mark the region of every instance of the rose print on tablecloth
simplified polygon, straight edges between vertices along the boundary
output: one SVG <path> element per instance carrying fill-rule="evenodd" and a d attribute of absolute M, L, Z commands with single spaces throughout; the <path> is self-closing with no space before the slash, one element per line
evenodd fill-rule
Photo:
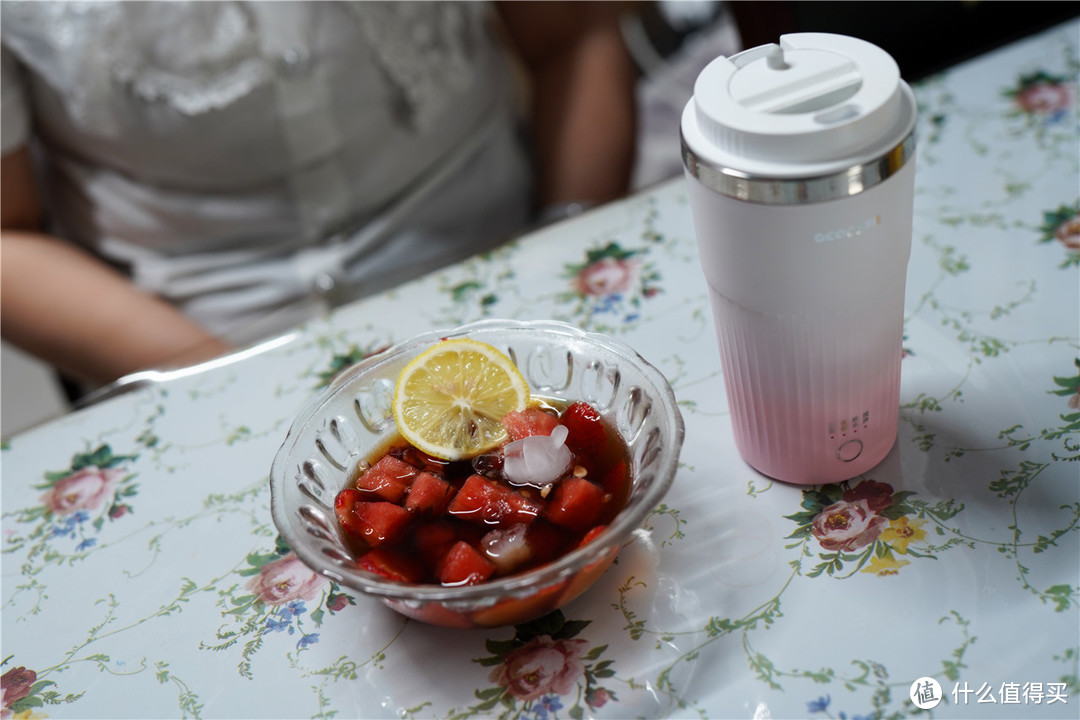
<path fill-rule="evenodd" d="M 245 586 L 252 591 L 258 600 L 267 605 L 279 605 L 293 601 L 312 600 L 326 580 L 303 564 L 295 554 L 289 552 L 283 556 L 261 566 L 257 575 Z"/>
<path fill-rule="evenodd" d="M 1002 117 L 1005 122 L 1002 128 L 1013 138 L 1029 142 L 1034 141 L 1041 151 L 1058 153 L 1066 157 L 1075 157 L 1075 122 L 1077 107 L 1077 76 L 1075 69 L 1078 65 L 1074 56 L 1064 73 L 1056 70 L 1041 69 L 1020 75 L 1012 86 L 1003 90 L 1002 97 L 1008 105 Z"/>
<path fill-rule="evenodd" d="M 1005 95 L 1012 99 L 1019 111 L 1033 117 L 1038 117 L 1048 123 L 1061 121 L 1075 106 L 1075 87 L 1070 78 L 1041 70 L 1020 77 L 1016 86 L 1006 91 Z"/>
<path fill-rule="evenodd" d="M 474 692 L 480 702 L 463 710 L 452 712 L 449 717 L 458 720 L 473 717 L 493 717 L 496 708 L 502 707 L 497 716 L 501 720 L 534 716 L 540 720 L 558 717 L 559 711 L 566 709 L 570 717 L 585 717 L 585 707 L 595 711 L 610 701 L 618 701 L 613 691 L 600 684 L 603 679 L 613 677 L 612 660 L 599 660 L 607 649 L 606 645 L 591 647 L 588 641 L 577 637 L 590 623 L 586 621 L 568 621 L 560 611 L 554 611 L 544 617 L 516 626 L 514 638 L 505 641 L 487 640 L 486 647 L 491 655 L 474 661 L 485 667 L 493 667 L 488 677 L 494 686 Z"/>
<path fill-rule="evenodd" d="M 567 263 L 562 276 L 569 281 L 570 289 L 557 297 L 559 301 L 573 304 L 572 321 L 585 329 L 613 330 L 640 320 L 640 311 L 644 301 L 657 295 L 660 291 L 658 283 L 660 276 L 655 267 L 646 260 L 646 251 L 638 249 L 626 249 L 616 242 L 610 242 L 602 247 L 588 250 L 583 263 Z"/>
<path fill-rule="evenodd" d="M 18 666 L 5 671 L 0 678 L 0 688 L 2 688 L 2 700 L 0 700 L 0 720 L 32 720 L 49 717 L 45 714 L 40 714 L 35 710 L 49 704 L 70 703 L 78 699 L 82 694 L 62 696 L 52 688 L 57 684 L 49 680 L 39 679 L 38 673 L 23 666 Z"/>
<path fill-rule="evenodd" d="M 524 646 L 511 651 L 505 655 L 501 664 L 490 673 L 489 680 L 506 689 L 506 693 L 523 702 L 535 700 L 545 695 L 568 695 L 584 672 L 584 664 L 581 657 L 588 647 L 587 641 L 578 639 L 555 640 L 548 636 L 541 636 L 532 639 Z"/>
<path fill-rule="evenodd" d="M 319 641 L 319 632 L 327 613 L 333 616 L 356 602 L 352 596 L 343 592 L 336 583 L 314 572 L 300 560 L 279 535 L 273 551 L 266 553 L 250 553 L 246 559 L 247 566 L 236 572 L 239 576 L 249 578 L 242 588 L 249 593 L 237 595 L 240 590 L 236 584 L 220 591 L 218 605 L 224 609 L 221 614 L 241 623 L 239 628 L 226 624 L 217 629 L 217 644 L 200 643 L 200 649 L 224 651 L 246 638 L 239 667 L 240 674 L 251 679 L 251 658 L 262 646 L 266 636 L 280 634 L 296 637 L 294 648 L 298 654 Z"/>
<path fill-rule="evenodd" d="M 864 547 L 877 540 L 888 520 L 872 511 L 864 500 L 849 502 L 842 500 L 833 504 L 819 512 L 812 522 L 812 533 L 823 549 L 833 551 L 841 550 L 849 552 Z"/>
<path fill-rule="evenodd" d="M 945 523 L 964 508 L 950 499 L 932 504 L 912 498 L 916 493 L 896 490 L 887 483 L 865 479 L 856 484 L 844 483 L 803 490 L 803 511 L 785 516 L 800 526 L 787 537 L 799 541 L 789 544 L 788 548 L 802 548 L 801 556 L 794 564 L 801 573 L 803 558 L 815 558 L 813 543 L 818 545 L 817 562 L 806 574 L 809 578 L 825 574 L 838 577 L 849 577 L 858 571 L 883 576 L 896 575 L 903 566 L 910 564 L 909 558 L 936 558 L 935 553 L 961 542 L 953 537 L 941 545 L 930 545 L 924 525 L 929 517 Z M 847 569 L 850 563 L 854 563 L 854 569 Z"/>
<path fill-rule="evenodd" d="M 633 257 L 633 253 L 621 252 L 614 244 L 607 247 L 603 252 L 614 252 L 621 256 L 604 255 L 580 268 L 575 275 L 574 284 L 577 291 L 581 295 L 604 296 L 628 293 L 635 289 L 641 269 L 641 260 Z"/>
<path fill-rule="evenodd" d="M 1080 251 L 1080 217 L 1074 214 L 1056 227 L 1054 237 L 1070 251 Z"/>
<path fill-rule="evenodd" d="M 108 499 L 112 497 L 114 487 L 124 475 L 124 470 L 116 468 L 101 468 L 92 466 L 83 468 L 60 479 L 41 497 L 42 504 L 50 511 L 57 515 L 68 515 L 82 510 L 93 511 L 97 509 Z"/>
<path fill-rule="evenodd" d="M 6 671 L 0 678 L 0 688 L 2 688 L 2 701 L 0 701 L 0 719 L 5 720 L 13 717 L 16 713 L 21 714 L 29 711 L 31 707 L 39 707 L 44 703 L 38 698 L 34 697 L 33 689 L 37 676 L 35 672 L 21 666 Z"/>
<path fill-rule="evenodd" d="M 1080 200 L 1074 205 L 1062 205 L 1055 209 L 1044 212 L 1042 222 L 1038 229 L 1042 233 L 1038 242 L 1045 243 L 1057 242 L 1061 244 L 1066 252 L 1066 257 L 1059 266 L 1063 269 L 1073 266 L 1080 266 Z"/>
<path fill-rule="evenodd" d="M 106 443 L 89 452 L 75 454 L 68 469 L 44 473 L 44 482 L 33 487 L 41 492 L 39 505 L 19 510 L 14 514 L 18 523 L 33 523 L 34 527 L 26 533 L 9 533 L 5 538 L 5 554 L 31 544 L 50 551 L 44 555 L 55 561 L 84 557 L 88 551 L 98 545 L 99 536 L 106 524 L 124 517 L 133 511 L 131 500 L 138 493 L 134 475 L 128 466 L 137 459 L 137 455 L 117 455 Z"/>
<path fill-rule="evenodd" d="M 2 689 L 2 704 L 4 709 L 8 709 L 14 704 L 28 695 L 32 686 L 38 677 L 35 672 L 24 667 L 17 667 L 9 670 L 0 677 L 0 689 Z"/>

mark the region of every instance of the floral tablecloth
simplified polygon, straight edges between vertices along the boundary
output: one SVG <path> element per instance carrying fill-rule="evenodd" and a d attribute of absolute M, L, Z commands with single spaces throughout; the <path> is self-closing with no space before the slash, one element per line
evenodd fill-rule
<path fill-rule="evenodd" d="M 137 390 L 6 440 L 2 452 L 2 700 L 4 717 L 410 718 L 757 717 L 763 718 L 1076 717 L 1080 714 L 1080 247 L 1077 86 L 1080 25 L 1072 22 L 931 78 L 915 88 L 921 106 L 914 246 L 909 270 L 900 434 L 896 448 L 878 468 L 845 484 L 806 488 L 774 483 L 745 466 L 735 451 L 704 282 L 701 278 L 683 181 L 676 179 L 310 324 L 266 351 L 219 369 Z M 459 632 L 423 626 L 306 570 L 278 537 L 269 515 L 269 466 L 295 412 L 344 365 L 418 332 L 494 316 L 558 319 L 623 338 L 668 375 L 686 419 L 687 437 L 673 489 L 596 587 L 560 612 L 518 627 Z"/>

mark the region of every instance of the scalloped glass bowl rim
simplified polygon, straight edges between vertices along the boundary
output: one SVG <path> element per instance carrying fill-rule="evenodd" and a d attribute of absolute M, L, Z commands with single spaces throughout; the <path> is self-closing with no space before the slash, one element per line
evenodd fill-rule
<path fill-rule="evenodd" d="M 307 404 L 297 415 L 275 457 L 270 473 L 271 507 L 274 523 L 291 549 L 309 568 L 348 587 L 389 600 L 445 603 L 451 607 L 458 602 L 474 604 L 489 599 L 494 603 L 506 598 L 528 597 L 540 589 L 562 581 L 575 574 L 631 535 L 659 503 L 673 482 L 685 432 L 684 423 L 673 392 L 664 375 L 629 345 L 606 335 L 586 331 L 558 321 L 513 321 L 488 319 L 453 328 L 422 333 L 363 360 L 345 370 Z M 285 471 L 299 434 L 336 396 L 360 377 L 374 373 L 384 365 L 415 355 L 443 338 L 470 337 L 492 331 L 555 336 L 603 348 L 619 357 L 621 363 L 630 363 L 651 383 L 650 397 L 659 402 L 671 435 L 669 445 L 663 447 L 653 480 L 640 496 L 628 503 L 603 533 L 589 543 L 548 564 L 526 572 L 475 585 L 451 587 L 390 581 L 370 574 L 350 573 L 332 564 L 321 553 L 303 542 L 308 536 L 294 527 L 284 500 L 284 484 L 289 479 Z"/>

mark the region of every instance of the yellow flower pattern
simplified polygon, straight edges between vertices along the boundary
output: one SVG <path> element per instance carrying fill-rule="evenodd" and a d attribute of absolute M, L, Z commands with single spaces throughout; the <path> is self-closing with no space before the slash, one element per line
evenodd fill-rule
<path fill-rule="evenodd" d="M 862 568 L 861 572 L 874 574 L 880 577 L 892 575 L 897 575 L 900 568 L 911 563 L 907 560 L 898 560 L 893 557 L 891 553 L 887 553 L 882 557 L 873 557 L 866 567 Z"/>
<path fill-rule="evenodd" d="M 881 532 L 880 539 L 898 552 L 906 554 L 909 543 L 918 543 L 926 538 L 926 532 L 922 528 L 926 521 L 922 519 L 913 519 L 906 516 L 901 516 L 890 521 L 889 526 Z"/>

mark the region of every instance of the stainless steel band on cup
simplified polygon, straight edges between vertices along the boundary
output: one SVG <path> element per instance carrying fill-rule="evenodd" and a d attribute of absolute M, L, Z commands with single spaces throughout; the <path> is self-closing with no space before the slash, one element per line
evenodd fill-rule
<path fill-rule="evenodd" d="M 829 175 L 809 178 L 791 179 L 754 177 L 738 171 L 709 163 L 698 157 L 687 145 L 684 137 L 680 134 L 684 165 L 692 176 L 717 193 L 747 202 L 771 205 L 793 205 L 814 203 L 845 198 L 861 193 L 884 181 L 899 171 L 915 152 L 915 137 L 913 131 L 894 148 L 875 160 Z"/>

